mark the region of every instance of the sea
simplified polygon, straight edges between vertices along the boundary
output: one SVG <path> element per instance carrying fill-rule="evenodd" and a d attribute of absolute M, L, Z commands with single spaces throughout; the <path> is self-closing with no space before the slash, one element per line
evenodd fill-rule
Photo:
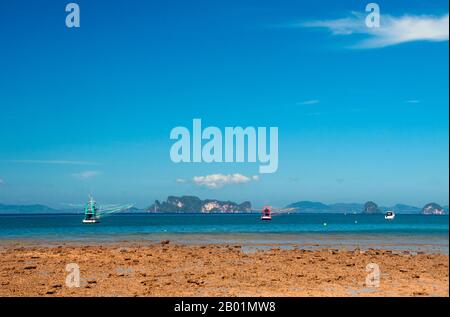
<path fill-rule="evenodd" d="M 409 215 L 397 214 L 394 220 L 385 220 L 384 215 L 344 214 L 286 214 L 274 215 L 270 221 L 261 221 L 259 214 L 159 214 L 119 213 L 101 219 L 99 224 L 82 224 L 83 215 L 75 214 L 0 215 L 0 243 L 22 242 L 29 243 L 66 243 L 70 242 L 83 243 L 133 242 L 159 242 L 165 239 L 175 243 L 200 244 L 237 244 L 249 247 L 268 247 L 279 246 L 283 247 L 322 248 L 327 247 L 353 249 L 381 248 L 385 249 L 435 252 L 449 254 L 449 215 Z"/>

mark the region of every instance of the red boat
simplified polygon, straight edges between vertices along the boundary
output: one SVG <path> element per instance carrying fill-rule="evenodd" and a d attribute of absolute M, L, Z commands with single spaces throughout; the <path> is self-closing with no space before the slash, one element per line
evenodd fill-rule
<path fill-rule="evenodd" d="M 261 220 L 271 220 L 271 207 L 269 206 L 264 206 L 261 217 Z"/>

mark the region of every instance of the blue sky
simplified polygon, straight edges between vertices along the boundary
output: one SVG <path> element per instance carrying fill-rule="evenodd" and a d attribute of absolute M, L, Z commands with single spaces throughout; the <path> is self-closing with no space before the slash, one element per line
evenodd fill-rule
<path fill-rule="evenodd" d="M 249 200 L 257 207 L 266 204 L 281 206 L 300 200 L 315 200 L 327 203 L 374 201 L 381 205 L 404 203 L 421 206 L 430 201 L 448 205 L 449 174 L 448 75 L 448 1 L 378 1 L 381 12 L 381 25 L 379 31 L 361 27 L 368 1 L 205 1 L 77 1 L 81 10 L 81 28 L 70 29 L 65 26 L 65 0 L 17 1 L 0 2 L 0 203 L 42 203 L 57 207 L 84 202 L 91 191 L 101 203 L 135 202 L 139 207 L 148 206 L 156 199 L 185 194 L 238 201 Z M 170 159 L 170 130 L 177 126 L 192 126 L 192 118 L 201 118 L 204 126 L 275 126 L 279 128 L 279 168 L 275 174 L 260 174 L 257 180 L 250 178 L 258 173 L 258 164 L 239 163 L 175 164 Z M 210 188 L 194 181 L 194 177 L 237 174 L 248 177 L 248 181 L 225 183 L 217 188 Z"/>

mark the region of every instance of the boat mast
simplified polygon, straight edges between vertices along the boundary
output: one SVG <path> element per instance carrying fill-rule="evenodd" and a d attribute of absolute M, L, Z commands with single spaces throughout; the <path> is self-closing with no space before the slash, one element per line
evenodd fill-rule
<path fill-rule="evenodd" d="M 97 207 L 96 209 L 96 204 L 92 196 L 93 195 L 89 195 L 89 200 L 85 208 L 85 219 L 95 219 L 97 215 L 96 216 Z"/>

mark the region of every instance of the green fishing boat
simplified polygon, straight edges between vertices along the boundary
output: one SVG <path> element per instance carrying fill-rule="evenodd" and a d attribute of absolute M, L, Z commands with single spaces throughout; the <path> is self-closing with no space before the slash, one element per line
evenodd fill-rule
<path fill-rule="evenodd" d="M 96 203 L 91 195 L 90 197 L 89 195 L 89 200 L 85 207 L 85 216 L 83 220 L 83 223 L 87 224 L 91 224 L 98 223 L 99 221 L 98 209 Z"/>

